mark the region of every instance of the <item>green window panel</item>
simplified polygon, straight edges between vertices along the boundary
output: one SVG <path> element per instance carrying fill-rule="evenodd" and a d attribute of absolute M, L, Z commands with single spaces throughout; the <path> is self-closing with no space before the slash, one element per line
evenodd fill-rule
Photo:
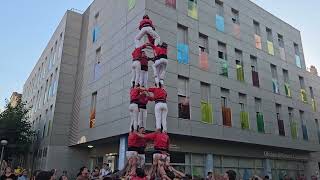
<path fill-rule="evenodd" d="M 227 61 L 223 59 L 219 59 L 220 69 L 219 74 L 223 76 L 228 77 L 228 62 Z"/>
<path fill-rule="evenodd" d="M 312 101 L 312 108 L 315 113 L 317 110 L 316 102 L 313 98 Z"/>
<path fill-rule="evenodd" d="M 307 97 L 306 90 L 305 89 L 301 89 L 300 91 L 301 99 L 304 103 L 307 103 Z"/>
<path fill-rule="evenodd" d="M 268 52 L 269 54 L 274 56 L 274 46 L 272 42 L 268 41 L 267 42 Z"/>
<path fill-rule="evenodd" d="M 298 135 L 297 130 L 297 123 L 293 121 L 293 122 L 290 123 L 291 133 L 291 135 L 293 139 L 297 139 Z"/>
<path fill-rule="evenodd" d="M 201 106 L 202 122 L 205 123 L 212 124 L 213 122 L 212 104 L 209 103 L 204 101 L 201 101 Z"/>
<path fill-rule="evenodd" d="M 256 118 L 257 118 L 257 122 L 258 132 L 261 133 L 265 133 L 264 124 L 264 117 L 262 113 L 257 113 Z"/>
<path fill-rule="evenodd" d="M 291 97 L 291 92 L 290 85 L 287 83 L 284 84 L 285 90 L 285 92 L 287 97 Z"/>
<path fill-rule="evenodd" d="M 236 65 L 237 73 L 237 80 L 240 81 L 244 82 L 244 70 L 242 65 Z"/>
<path fill-rule="evenodd" d="M 277 79 L 272 79 L 273 88 L 273 92 L 279 94 L 279 84 Z"/>
<path fill-rule="evenodd" d="M 130 10 L 134 8 L 136 3 L 136 0 L 128 0 L 128 10 Z"/>
<path fill-rule="evenodd" d="M 250 128 L 249 123 L 249 113 L 244 111 L 241 111 L 240 113 L 241 127 L 243 129 L 248 129 Z"/>
<path fill-rule="evenodd" d="M 198 13 L 197 0 L 188 0 L 188 16 L 193 18 L 194 19 L 198 19 Z"/>

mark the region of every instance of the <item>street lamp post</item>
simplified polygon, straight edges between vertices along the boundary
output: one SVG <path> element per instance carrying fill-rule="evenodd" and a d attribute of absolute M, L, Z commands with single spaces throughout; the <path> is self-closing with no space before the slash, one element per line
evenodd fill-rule
<path fill-rule="evenodd" d="M 0 142 L 2 147 L 0 161 L 0 168 L 2 168 L 2 163 L 4 155 L 4 150 L 5 146 L 9 143 L 8 142 L 7 140 L 1 140 L 1 142 Z"/>

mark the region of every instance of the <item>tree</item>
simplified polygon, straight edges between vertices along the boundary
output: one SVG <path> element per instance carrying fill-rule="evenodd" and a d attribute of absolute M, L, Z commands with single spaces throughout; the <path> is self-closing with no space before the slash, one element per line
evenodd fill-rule
<path fill-rule="evenodd" d="M 19 155 L 26 154 L 32 142 L 32 138 L 34 137 L 34 132 L 32 129 L 31 124 L 28 120 L 28 119 L 27 115 L 29 110 L 25 108 L 25 104 L 19 101 L 16 107 L 12 107 L 9 102 L 6 105 L 5 110 L 1 113 L 0 114 L 0 140 L 4 139 L 8 140 L 8 146 L 6 147 L 7 151 L 6 155 Z"/>

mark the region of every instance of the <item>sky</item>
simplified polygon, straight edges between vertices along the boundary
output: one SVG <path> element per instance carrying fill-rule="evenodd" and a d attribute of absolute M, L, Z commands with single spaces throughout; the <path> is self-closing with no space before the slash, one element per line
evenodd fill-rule
<path fill-rule="evenodd" d="M 9 99 L 13 90 L 22 93 L 23 85 L 33 68 L 54 31 L 64 14 L 66 10 L 73 8 L 84 11 L 90 4 L 94 0 L 9 0 L 0 2 L 1 11 L 0 12 L 0 21 L 1 25 L 0 30 L 0 110 L 5 104 L 5 99 Z M 320 42 L 319 30 L 320 26 L 320 12 L 318 8 L 320 5 L 320 0 L 311 0 L 307 2 L 299 0 L 251 0 L 260 6 L 301 31 L 304 53 L 307 66 L 314 65 L 320 69 L 320 61 L 316 61 L 320 53 L 320 48 L 317 42 Z"/>

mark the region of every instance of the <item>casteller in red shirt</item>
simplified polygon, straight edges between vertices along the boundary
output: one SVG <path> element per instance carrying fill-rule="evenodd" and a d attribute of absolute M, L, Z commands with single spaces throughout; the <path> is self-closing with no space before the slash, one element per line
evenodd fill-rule
<path fill-rule="evenodd" d="M 144 91 L 143 90 L 139 88 L 131 88 L 130 91 L 130 103 L 134 103 L 138 104 L 139 100 L 140 92 Z"/>
<path fill-rule="evenodd" d="M 141 47 L 135 48 L 133 52 L 132 53 L 132 57 L 133 61 L 138 60 L 141 58 L 142 54 L 142 49 L 146 48 L 146 45 L 142 45 Z"/>
<path fill-rule="evenodd" d="M 130 132 L 128 138 L 128 148 L 135 148 L 139 147 L 138 143 L 138 139 L 140 138 L 136 133 L 132 132 Z"/>
<path fill-rule="evenodd" d="M 139 26 L 139 30 L 140 30 L 144 27 L 150 27 L 154 28 L 153 23 L 146 14 L 140 22 Z"/>
<path fill-rule="evenodd" d="M 148 71 L 148 58 L 144 52 L 143 51 L 140 58 L 141 70 Z"/>
<path fill-rule="evenodd" d="M 157 150 L 162 150 L 166 151 L 169 150 L 169 146 L 170 142 L 168 134 L 164 132 L 160 133 L 162 132 L 152 132 L 154 133 L 150 133 L 144 136 L 145 139 L 148 140 L 154 141 L 154 149 Z"/>
<path fill-rule="evenodd" d="M 146 109 L 146 106 L 149 101 L 153 101 L 153 97 L 149 96 L 145 93 L 141 93 L 139 97 L 139 101 L 138 106 L 140 108 Z"/>
<path fill-rule="evenodd" d="M 163 58 L 167 59 L 167 45 L 166 43 L 162 43 L 162 45 L 154 46 L 156 45 L 151 44 L 149 45 L 153 48 L 155 56 L 154 60 L 159 60 L 157 59 Z"/>
<path fill-rule="evenodd" d="M 166 101 L 167 95 L 167 93 L 165 89 L 158 87 L 152 87 L 154 88 L 149 88 L 148 91 L 153 93 L 154 96 L 153 97 L 154 101 Z"/>

